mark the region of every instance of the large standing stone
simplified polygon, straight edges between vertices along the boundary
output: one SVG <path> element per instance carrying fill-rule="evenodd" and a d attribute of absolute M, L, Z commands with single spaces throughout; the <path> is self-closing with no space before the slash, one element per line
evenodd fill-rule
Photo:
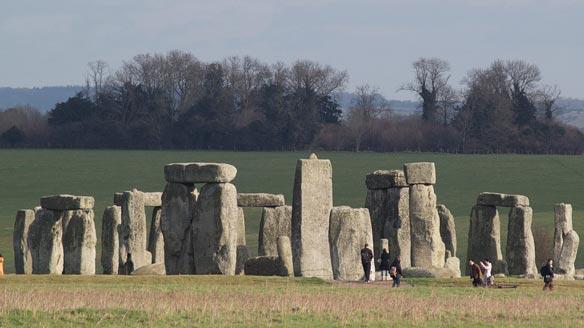
<path fill-rule="evenodd" d="M 170 275 L 183 274 L 194 274 L 195 270 L 192 237 L 192 220 L 198 193 L 193 185 L 168 182 L 165 187 L 162 198 L 161 229 L 163 234 L 164 244 L 164 259 L 166 274 Z"/>
<path fill-rule="evenodd" d="M 432 184 L 432 185 L 436 183 L 436 175 L 435 164 L 432 162 L 419 162 L 417 163 L 408 163 L 404 164 L 404 171 L 407 183 L 410 185 L 417 184 Z"/>
<path fill-rule="evenodd" d="M 276 207 L 285 205 L 285 200 L 283 194 L 255 193 L 238 193 L 238 206 L 243 207 Z"/>
<path fill-rule="evenodd" d="M 508 274 L 507 269 L 507 265 L 503 258 L 500 239 L 500 220 L 497 208 L 493 206 L 476 205 L 471 209 L 469 231 L 468 235 L 467 260 L 480 261 L 486 259 L 490 259 L 493 265 L 493 273 L 499 273 Z"/>
<path fill-rule="evenodd" d="M 443 268 L 445 261 L 445 246 L 440 235 L 440 220 L 436 206 L 436 196 L 432 185 L 415 184 L 410 186 L 410 202 L 411 238 L 412 266 L 417 267 L 430 267 Z"/>
<path fill-rule="evenodd" d="M 238 219 L 237 192 L 234 185 L 227 183 L 209 183 L 202 187 L 197 203 L 193 220 L 193 242 L 196 273 L 201 274 L 214 274 L 235 275 L 237 252 L 237 233 Z"/>
<path fill-rule="evenodd" d="M 532 209 L 529 207 L 518 206 L 512 208 L 509 214 L 509 219 L 507 243 L 507 250 L 506 254 L 509 273 L 515 275 L 536 275 L 538 272 L 535 262 L 535 246 L 531 228 L 532 222 Z"/>
<path fill-rule="evenodd" d="M 294 275 L 293 260 L 291 242 L 288 236 L 279 236 L 277 242 L 278 256 L 281 260 L 282 264 L 286 269 L 288 276 L 293 277 Z"/>
<path fill-rule="evenodd" d="M 94 206 L 94 198 L 90 196 L 79 196 L 63 194 L 59 195 L 48 196 L 42 197 L 40 201 L 41 207 L 45 209 L 56 210 L 65 210 L 88 209 L 92 209 Z"/>
<path fill-rule="evenodd" d="M 401 267 L 407 267 L 411 266 L 411 227 L 409 203 L 409 188 L 389 188 L 389 215 L 385 223 L 384 232 L 384 237 L 388 238 L 389 242 L 389 248 L 390 258 L 394 259 L 399 255 L 401 258 Z"/>
<path fill-rule="evenodd" d="M 477 199 L 477 205 L 496 206 L 506 207 L 525 206 L 529 206 L 529 198 L 525 196 L 521 195 L 512 195 L 500 193 L 484 192 L 480 193 Z"/>
<path fill-rule="evenodd" d="M 97 238 L 94 220 L 94 212 L 91 210 L 81 210 L 67 211 L 63 213 L 68 222 L 64 231 L 63 238 L 64 261 L 63 274 L 74 274 L 91 275 L 95 274 L 96 248 Z"/>
<path fill-rule="evenodd" d="M 559 261 L 557 263 L 558 273 L 567 275 L 574 276 L 575 272 L 575 262 L 577 254 L 579 243 L 579 237 L 575 230 L 570 230 L 564 237 L 563 247 L 559 257 Z"/>
<path fill-rule="evenodd" d="M 371 223 L 368 210 L 364 208 L 356 209 L 344 206 L 331 208 L 329 235 L 332 267 L 334 279 L 355 281 L 361 279 L 363 272 L 359 250 L 363 248 L 365 244 L 372 245 L 373 241 L 371 230 Z"/>
<path fill-rule="evenodd" d="M 126 261 L 128 253 L 131 253 L 133 262 L 136 269 L 144 265 L 152 264 L 152 255 L 147 250 L 147 227 L 146 216 L 143 193 L 135 189 L 123 192 L 122 209 L 121 240 L 123 244 L 122 250 L 124 250 L 120 255 L 120 264 L 124 265 Z"/>
<path fill-rule="evenodd" d="M 572 219 L 572 208 L 571 204 L 560 203 L 554 205 L 554 223 L 555 227 L 554 232 L 554 250 L 553 248 L 554 262 L 557 264 L 560 260 L 560 255 L 562 251 L 562 247 L 564 242 L 564 238 L 568 233 L 569 231 L 573 230 Z"/>
<path fill-rule="evenodd" d="M 104 211 L 102 219 L 101 250 L 101 263 L 104 274 L 118 274 L 119 264 L 119 231 L 121 223 L 121 206 L 108 206 Z"/>
<path fill-rule="evenodd" d="M 235 178 L 237 171 L 235 167 L 229 164 L 221 163 L 173 163 L 165 166 L 164 170 L 165 176 L 165 180 L 168 182 L 173 182 L 190 184 L 197 183 L 229 183 Z"/>
<path fill-rule="evenodd" d="M 164 263 L 164 238 L 162 233 L 161 224 L 161 215 L 162 211 L 161 207 L 158 206 L 153 209 L 148 241 L 148 246 L 147 250 L 151 253 L 152 257 L 152 263 Z"/>
<path fill-rule="evenodd" d="M 390 232 L 384 230 L 389 229 L 388 222 L 390 215 L 390 189 L 376 189 L 374 190 L 368 190 L 366 196 L 365 207 L 369 209 L 371 220 L 372 232 L 374 244 L 372 249 L 380 249 L 380 240 L 383 238 L 388 238 L 387 234 Z M 380 253 L 376 253 L 376 256 L 379 257 Z M 387 250 L 391 252 L 391 248 Z"/>
<path fill-rule="evenodd" d="M 32 259 L 30 250 L 28 246 L 28 242 L 29 230 L 31 225 L 35 219 L 35 210 L 25 209 L 17 212 L 14 226 L 13 237 L 13 245 L 15 261 L 15 270 L 17 274 L 32 274 Z"/>
<path fill-rule="evenodd" d="M 450 252 L 454 257 L 456 256 L 457 246 L 456 231 L 454 217 L 446 206 L 442 204 L 438 204 L 437 208 L 440 219 L 440 231 L 441 237 L 445 245 L 446 250 Z"/>
<path fill-rule="evenodd" d="M 31 250 L 31 255 L 33 266 L 32 270 L 34 274 L 62 274 L 63 270 L 63 263 L 64 257 L 62 240 L 63 234 L 63 226 L 59 216 L 55 215 L 52 210 L 41 209 L 36 212 L 36 217 L 30 227 L 29 233 L 28 244 Z"/>
<path fill-rule="evenodd" d="M 329 160 L 319 160 L 313 153 L 309 159 L 301 159 L 297 161 L 293 197 L 292 226 L 292 234 L 293 254 L 295 275 L 306 277 L 317 277 L 327 279 L 332 279 L 331 258 L 328 238 L 329 234 L 329 218 L 333 203 L 332 180 L 332 167 Z"/>
<path fill-rule="evenodd" d="M 269 208 L 263 208 L 260 224 L 258 243 L 258 256 L 277 256 L 277 239 L 281 236 L 291 237 L 291 228 L 292 206 L 279 206 L 281 207 Z"/>
<path fill-rule="evenodd" d="M 244 266 L 249 256 L 249 253 L 246 244 L 245 214 L 243 208 L 239 207 L 238 210 L 237 233 L 237 256 L 235 274 L 244 274 Z"/>

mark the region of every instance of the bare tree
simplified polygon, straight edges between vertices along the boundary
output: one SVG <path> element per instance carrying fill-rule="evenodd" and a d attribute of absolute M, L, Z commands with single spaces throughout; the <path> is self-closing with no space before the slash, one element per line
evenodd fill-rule
<path fill-rule="evenodd" d="M 318 94 L 322 96 L 329 95 L 334 91 L 341 90 L 348 80 L 348 73 L 345 71 L 338 71 L 327 65 L 324 66 L 315 62 L 306 60 L 302 60 L 294 63 L 290 68 L 289 81 L 293 88 L 303 88 L 313 90 Z"/>
<path fill-rule="evenodd" d="M 545 119 L 551 121 L 558 109 L 557 102 L 560 98 L 561 94 L 561 91 L 557 85 L 543 85 L 540 89 L 535 92 L 535 94 L 537 101 Z"/>
<path fill-rule="evenodd" d="M 96 60 L 96 61 L 88 63 L 89 71 L 86 76 L 87 94 L 93 97 L 94 102 L 99 103 L 99 95 L 103 93 L 108 77 L 109 73 L 108 72 L 109 68 L 108 64 L 104 61 L 100 60 Z M 93 90 L 89 89 L 93 88 Z"/>
<path fill-rule="evenodd" d="M 369 86 L 367 85 L 358 86 L 354 93 L 355 97 L 352 102 L 351 106 L 348 113 L 347 124 L 351 131 L 354 137 L 355 147 L 355 151 L 359 151 L 363 136 L 372 128 L 374 120 L 382 117 L 387 118 L 390 116 L 391 110 L 388 103 L 379 93 L 378 88 Z"/>

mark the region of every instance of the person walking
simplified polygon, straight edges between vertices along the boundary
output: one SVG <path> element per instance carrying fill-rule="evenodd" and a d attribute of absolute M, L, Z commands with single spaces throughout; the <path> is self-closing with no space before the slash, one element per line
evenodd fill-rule
<path fill-rule="evenodd" d="M 476 264 L 473 260 L 469 260 L 470 274 L 470 276 L 472 280 L 472 284 L 475 288 L 482 285 L 482 272 L 480 266 Z"/>
<path fill-rule="evenodd" d="M 391 265 L 390 274 L 393 280 L 392 288 L 395 288 L 400 287 L 401 280 L 402 274 L 401 261 L 401 257 L 398 255 L 392 263 Z"/>
<path fill-rule="evenodd" d="M 368 248 L 369 244 L 365 244 L 363 249 L 361 249 L 360 254 L 363 267 L 365 275 L 364 277 L 364 281 L 365 283 L 369 283 L 371 281 L 370 278 L 373 255 L 373 254 L 372 250 Z"/>
<path fill-rule="evenodd" d="M 482 261 L 480 261 L 480 265 L 483 271 L 484 275 L 484 285 L 487 287 L 491 287 L 494 285 L 494 281 L 492 273 L 492 264 L 489 259 L 485 259 Z"/>
<path fill-rule="evenodd" d="M 379 269 L 381 273 L 381 279 L 382 281 L 387 280 L 389 280 L 390 262 L 390 255 L 387 250 L 387 249 L 384 248 L 380 257 L 380 262 Z"/>
<path fill-rule="evenodd" d="M 0 256 L 0 276 L 3 276 L 4 274 L 4 258 L 1 253 Z"/>
<path fill-rule="evenodd" d="M 544 284 L 543 291 L 545 291 L 547 287 L 550 291 L 552 291 L 554 287 L 553 283 L 554 275 L 553 261 L 552 259 L 548 259 L 546 264 L 540 269 L 540 273 L 544 279 Z"/>

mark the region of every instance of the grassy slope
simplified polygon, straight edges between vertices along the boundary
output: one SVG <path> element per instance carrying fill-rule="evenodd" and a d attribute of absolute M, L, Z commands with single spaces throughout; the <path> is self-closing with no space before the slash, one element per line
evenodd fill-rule
<path fill-rule="evenodd" d="M 294 279 L 271 277 L 173 276 L 165 277 L 151 277 L 97 276 L 92 277 L 56 276 L 13 276 L 0 277 L 0 326 L 47 327 L 79 326 L 86 325 L 107 327 L 182 326 L 213 327 L 246 327 L 269 326 L 301 327 L 312 326 L 332 327 L 343 326 L 375 327 L 400 326 L 436 327 L 503 326 L 526 327 L 553 326 L 578 327 L 584 325 L 584 316 L 581 311 L 584 298 L 584 282 L 558 282 L 555 292 L 542 297 L 541 281 L 506 279 L 497 282 L 520 285 L 515 289 L 494 289 L 470 288 L 468 279 L 436 280 L 406 279 L 403 288 L 392 290 L 387 282 L 377 282 L 371 285 L 352 283 L 326 283 L 316 279 Z"/>
<path fill-rule="evenodd" d="M 38 204 L 40 196 L 59 193 L 88 194 L 96 197 L 96 215 L 99 235 L 101 217 L 104 207 L 111 204 L 113 192 L 136 188 L 147 191 L 162 190 L 164 185 L 162 170 L 165 163 L 184 161 L 203 161 L 226 162 L 237 166 L 238 174 L 235 184 L 240 192 L 268 192 L 285 194 L 287 202 L 291 202 L 292 186 L 296 159 L 306 157 L 307 153 L 267 152 L 157 151 L 78 151 L 56 150 L 0 150 L 0 252 L 6 256 L 8 271 L 13 270 L 11 237 L 15 211 L 21 208 L 31 208 Z M 535 213 L 535 224 L 546 226 L 552 235 L 552 205 L 557 202 L 571 202 L 575 208 L 574 225 L 580 234 L 584 229 L 584 220 L 579 219 L 584 213 L 578 210 L 584 208 L 584 194 L 580 191 L 584 182 L 584 157 L 576 156 L 465 155 L 450 155 L 419 153 L 319 153 L 319 158 L 331 158 L 333 166 L 335 205 L 363 206 L 365 195 L 364 177 L 366 173 L 378 169 L 401 168 L 403 163 L 418 161 L 436 161 L 438 173 L 438 184 L 436 188 L 439 201 L 447 205 L 457 217 L 457 231 L 459 242 L 459 256 L 465 258 L 468 213 L 480 191 L 494 191 L 525 194 L 530 197 Z M 257 231 L 259 223 L 259 210 L 248 210 L 247 215 L 247 225 L 248 243 L 254 252 L 257 244 Z M 584 252 L 580 251 L 577 266 L 584 266 Z"/>

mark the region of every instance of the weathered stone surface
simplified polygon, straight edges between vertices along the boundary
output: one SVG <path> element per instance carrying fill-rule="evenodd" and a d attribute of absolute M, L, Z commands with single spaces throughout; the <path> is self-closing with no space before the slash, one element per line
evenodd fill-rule
<path fill-rule="evenodd" d="M 295 275 L 306 277 L 317 277 L 325 279 L 332 279 L 331 258 L 328 238 L 329 234 L 329 218 L 333 203 L 332 180 L 332 167 L 329 160 L 309 159 L 301 159 L 297 162 L 293 195 L 292 226 L 292 234 L 293 256 Z"/>
<path fill-rule="evenodd" d="M 360 279 L 363 275 L 363 270 L 359 251 L 365 244 L 372 245 L 373 241 L 371 230 L 371 224 L 368 210 L 364 208 L 355 209 L 345 206 L 331 208 L 329 235 L 332 269 L 334 279 L 355 281 Z"/>
<path fill-rule="evenodd" d="M 113 200 L 113 204 L 116 206 L 122 206 L 123 198 L 124 197 L 123 192 L 115 192 L 114 195 Z"/>
<path fill-rule="evenodd" d="M 390 258 L 394 259 L 399 255 L 401 258 L 401 263 L 402 267 L 407 267 L 411 266 L 411 227 L 409 203 L 409 188 L 389 188 L 389 210 L 387 219 L 385 223 L 383 236 L 389 240 L 389 248 Z"/>
<path fill-rule="evenodd" d="M 147 250 L 151 253 L 152 259 L 152 263 L 164 263 L 164 239 L 161 227 L 161 221 L 162 211 L 161 207 L 158 206 L 153 209 L 148 241 L 148 246 Z"/>
<path fill-rule="evenodd" d="M 506 254 L 509 273 L 515 275 L 538 275 L 538 270 L 535 263 L 535 246 L 531 228 L 532 222 L 532 209 L 529 207 L 520 206 L 512 208 L 509 214 L 509 221 Z"/>
<path fill-rule="evenodd" d="M 29 229 L 35 218 L 35 210 L 24 209 L 17 211 L 13 234 L 13 246 L 15 261 L 15 272 L 18 274 L 32 274 L 32 256 L 28 244 Z"/>
<path fill-rule="evenodd" d="M 411 255 L 412 261 L 411 265 L 415 267 L 432 267 L 443 268 L 445 260 L 445 246 L 440 235 L 440 220 L 436 206 L 436 196 L 432 185 L 415 184 L 410 186 L 409 204 L 410 209 L 411 231 Z"/>
<path fill-rule="evenodd" d="M 499 273 L 508 274 L 507 265 L 503 258 L 500 239 L 500 220 L 497 208 L 493 206 L 476 205 L 471 209 L 469 231 L 468 236 L 467 259 L 477 261 L 486 259 L 490 259 L 493 265 L 492 273 Z"/>
<path fill-rule="evenodd" d="M 373 242 L 374 240 L 373 249 L 380 249 L 380 240 L 383 238 L 388 238 L 388 227 L 386 223 L 388 222 L 390 215 L 390 189 L 377 189 L 375 190 L 368 190 L 366 195 L 365 206 L 369 211 L 371 220 Z M 376 260 L 381 253 L 376 253 Z M 392 252 L 391 247 L 387 250 Z"/>
<path fill-rule="evenodd" d="M 101 248 L 101 263 L 104 274 L 118 274 L 119 264 L 119 233 L 121 222 L 121 206 L 108 206 L 104 211 L 102 219 Z"/>
<path fill-rule="evenodd" d="M 384 238 L 382 238 L 381 240 L 380 238 L 379 249 L 378 247 L 377 252 L 375 255 L 381 254 L 385 248 L 389 253 L 390 248 L 389 247 L 389 240 Z M 379 257 L 378 255 L 377 257 Z"/>
<path fill-rule="evenodd" d="M 144 193 L 135 189 L 133 190 L 124 192 L 121 206 L 122 210 L 122 218 L 120 240 L 122 244 L 119 261 L 122 266 L 126 263 L 127 254 L 131 252 L 133 262 L 136 269 L 142 266 L 147 265 L 152 263 L 152 255 L 147 250 L 147 228 L 146 215 L 144 203 Z"/>
<path fill-rule="evenodd" d="M 245 275 L 268 276 L 288 276 L 289 273 L 280 258 L 276 256 L 258 256 L 260 257 L 249 258 L 245 263 Z"/>
<path fill-rule="evenodd" d="M 409 267 L 407 268 L 402 268 L 402 273 L 405 278 L 457 278 L 456 273 L 451 270 L 447 268 L 442 267 L 438 268 L 432 267 Z"/>
<path fill-rule="evenodd" d="M 240 206 L 238 209 L 237 234 L 237 256 L 235 274 L 244 274 L 244 267 L 245 263 L 249 257 L 249 251 L 246 245 L 245 215 L 243 210 Z"/>
<path fill-rule="evenodd" d="M 417 163 L 408 163 L 404 164 L 404 171 L 407 183 L 410 185 L 417 184 L 436 184 L 436 175 L 435 164 L 432 162 L 419 162 Z"/>
<path fill-rule="evenodd" d="M 90 196 L 78 196 L 63 194 L 59 195 L 47 196 L 41 198 L 40 203 L 42 208 L 46 209 L 55 210 L 65 210 L 88 209 L 92 209 L 94 206 L 94 198 Z"/>
<path fill-rule="evenodd" d="M 440 219 L 440 233 L 442 240 L 445 244 L 445 249 L 451 252 L 452 256 L 456 256 L 457 246 L 456 230 L 455 225 L 454 217 L 446 206 L 442 204 L 438 204 L 437 208 Z"/>
<path fill-rule="evenodd" d="M 554 261 L 557 264 L 560 260 L 560 255 L 561 253 L 565 235 L 567 235 L 569 231 L 573 230 L 572 219 L 572 208 L 571 204 L 560 203 L 554 205 L 554 247 L 553 251 Z"/>
<path fill-rule="evenodd" d="M 237 252 L 237 233 L 238 219 L 237 192 L 234 185 L 227 183 L 210 183 L 203 186 L 197 202 L 193 219 L 193 244 L 196 273 L 201 274 L 214 274 L 235 275 Z"/>
<path fill-rule="evenodd" d="M 244 212 L 242 208 L 238 208 L 237 232 L 237 245 L 246 245 L 246 235 L 245 220 L 245 216 Z"/>
<path fill-rule="evenodd" d="M 64 231 L 63 238 L 64 263 L 63 270 L 63 274 L 95 275 L 96 250 L 97 238 L 94 220 L 94 211 L 90 209 L 88 210 L 81 210 L 67 211 L 62 214 L 67 218 L 68 223 Z"/>
<path fill-rule="evenodd" d="M 192 221 L 197 200 L 198 192 L 192 184 L 188 185 L 168 182 L 165 187 L 162 198 L 161 229 L 164 241 L 164 259 L 166 273 L 169 275 L 184 274 L 195 274 L 193 246 L 192 239 Z"/>
<path fill-rule="evenodd" d="M 236 176 L 237 170 L 233 165 L 222 163 L 174 163 L 164 166 L 165 181 L 170 182 L 185 183 L 189 184 L 196 183 L 230 183 Z"/>
<path fill-rule="evenodd" d="M 274 208 L 263 208 L 261 217 L 258 244 L 258 254 L 261 256 L 277 256 L 277 241 L 278 237 L 283 236 L 291 237 L 291 228 L 292 206 L 282 206 Z"/>
<path fill-rule="evenodd" d="M 166 274 L 165 267 L 164 263 L 160 262 L 156 263 L 155 263 L 143 266 L 131 272 L 131 275 L 164 275 Z"/>
<path fill-rule="evenodd" d="M 285 205 L 284 195 L 280 194 L 258 193 L 238 193 L 237 200 L 238 206 L 243 207 L 276 207 Z"/>
<path fill-rule="evenodd" d="M 387 189 L 395 187 L 407 187 L 408 185 L 406 181 L 404 172 L 400 170 L 377 170 L 366 176 L 366 184 L 367 188 L 371 190 L 380 189 Z"/>
<path fill-rule="evenodd" d="M 144 202 L 144 206 L 151 207 L 160 207 L 162 203 L 162 192 L 143 192 Z"/>
<path fill-rule="evenodd" d="M 572 277 L 575 273 L 575 262 L 577 254 L 579 242 L 579 237 L 575 230 L 570 230 L 564 237 L 562 249 L 557 263 L 558 273 L 567 275 Z"/>
<path fill-rule="evenodd" d="M 249 258 L 249 250 L 247 246 L 245 245 L 238 245 L 236 249 L 236 263 L 235 274 L 238 275 L 244 274 L 244 269 L 245 263 Z"/>
<path fill-rule="evenodd" d="M 453 278 L 460 278 L 461 276 L 460 263 L 460 259 L 451 255 L 449 251 L 447 251 L 447 257 L 446 259 L 444 268 L 445 268 L 451 271 L 453 275 Z"/>
<path fill-rule="evenodd" d="M 37 211 L 35 219 L 31 225 L 29 231 L 28 245 L 30 248 L 34 274 L 62 274 L 63 270 L 63 264 L 64 256 L 62 240 L 63 234 L 63 226 L 59 215 L 55 215 L 51 210 L 42 209 Z"/>
<path fill-rule="evenodd" d="M 293 277 L 294 275 L 293 260 L 291 242 L 289 236 L 283 236 L 278 237 L 277 243 L 278 255 L 282 264 L 286 269 L 288 276 Z"/>
<path fill-rule="evenodd" d="M 521 195 L 514 195 L 499 193 L 488 192 L 480 193 L 477 199 L 477 205 L 494 206 L 508 207 L 523 206 L 529 206 L 529 198 L 525 196 Z"/>

